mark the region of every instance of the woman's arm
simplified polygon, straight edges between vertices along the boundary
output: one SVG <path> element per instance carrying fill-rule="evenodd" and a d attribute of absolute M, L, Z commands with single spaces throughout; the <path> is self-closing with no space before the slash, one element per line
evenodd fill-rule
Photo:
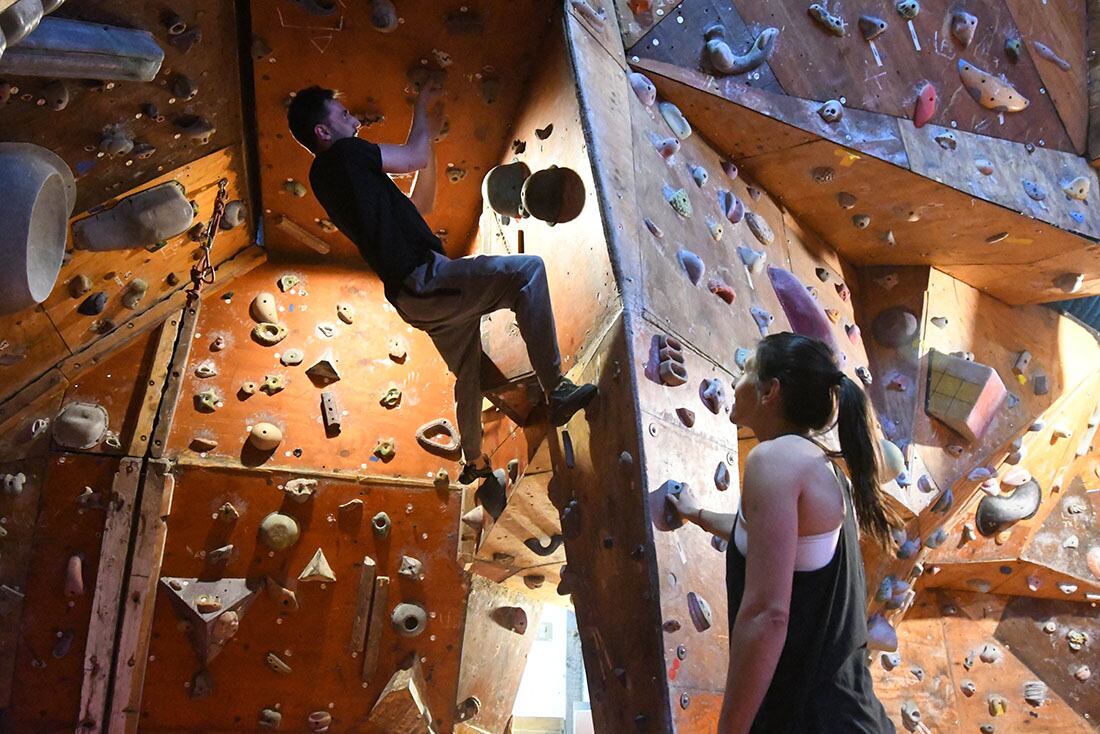
<path fill-rule="evenodd" d="M 748 732 L 772 680 L 786 637 L 798 533 L 798 499 L 801 483 L 799 462 L 792 462 L 788 453 L 769 441 L 754 447 L 747 458 L 742 493 L 742 510 L 748 519 L 751 530 L 747 556 L 745 589 L 730 639 L 730 655 L 725 694 L 717 734 L 740 734 Z"/>
<path fill-rule="evenodd" d="M 704 530 L 720 537 L 727 541 L 731 539 L 737 514 L 720 513 L 706 510 L 701 506 L 688 486 L 678 495 L 668 495 L 667 500 L 682 518 L 699 526 Z"/>

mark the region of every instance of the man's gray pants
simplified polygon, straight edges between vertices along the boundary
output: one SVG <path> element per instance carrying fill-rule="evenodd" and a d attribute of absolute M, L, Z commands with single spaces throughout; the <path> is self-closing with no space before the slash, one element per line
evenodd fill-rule
<path fill-rule="evenodd" d="M 480 388 L 481 360 L 481 316 L 500 309 L 513 309 L 532 364 L 544 393 L 553 390 L 561 376 L 559 352 L 544 263 L 540 257 L 527 255 L 481 256 L 450 259 L 432 252 L 429 260 L 407 276 L 391 303 L 405 322 L 428 333 L 456 380 L 455 387 L 456 416 L 464 457 L 469 463 L 481 455 L 482 432 L 481 417 L 482 395 Z"/>

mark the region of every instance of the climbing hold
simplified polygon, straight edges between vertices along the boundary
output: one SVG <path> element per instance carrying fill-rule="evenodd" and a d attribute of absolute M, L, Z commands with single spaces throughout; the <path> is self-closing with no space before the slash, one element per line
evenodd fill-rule
<path fill-rule="evenodd" d="M 689 428 L 693 427 L 695 420 L 695 413 L 689 409 L 681 407 L 676 409 L 676 413 L 678 417 L 685 426 Z"/>
<path fill-rule="evenodd" d="M 658 373 L 661 383 L 667 386 L 677 386 L 685 384 L 687 380 L 687 373 L 681 343 L 674 337 L 659 334 L 656 338 L 658 366 Z"/>
<path fill-rule="evenodd" d="M 65 109 L 69 102 L 70 98 L 68 86 L 64 81 L 59 79 L 51 82 L 43 88 L 41 97 L 50 108 L 55 111 L 60 111 Z"/>
<path fill-rule="evenodd" d="M 990 694 L 987 700 L 988 704 L 988 709 L 991 716 L 1000 716 L 1006 713 L 1008 706 L 1008 702 L 1004 697 L 997 694 Z"/>
<path fill-rule="evenodd" d="M 718 201 L 720 209 L 729 221 L 734 224 L 739 222 L 745 217 L 745 209 L 743 204 L 739 198 L 727 190 L 720 189 L 718 193 Z"/>
<path fill-rule="evenodd" d="M 304 503 L 313 497 L 318 485 L 318 480 L 309 478 L 297 478 L 286 482 L 283 488 L 283 490 L 287 497 L 297 503 Z"/>
<path fill-rule="evenodd" d="M 840 121 L 843 115 L 843 105 L 837 100 L 829 100 L 822 105 L 818 110 L 819 115 L 826 123 L 834 123 Z"/>
<path fill-rule="evenodd" d="M 663 238 L 663 231 L 649 217 L 644 218 L 644 223 L 647 228 L 656 238 L 661 239 Z"/>
<path fill-rule="evenodd" d="M 250 431 L 249 438 L 249 442 L 252 446 L 261 451 L 274 451 L 282 441 L 283 437 L 282 432 L 278 427 L 270 423 L 265 422 L 261 422 L 254 425 Z"/>
<path fill-rule="evenodd" d="M 736 293 L 734 289 L 722 280 L 713 278 L 708 281 L 707 287 L 710 292 L 723 300 L 726 304 L 732 304 L 736 298 Z"/>
<path fill-rule="evenodd" d="M 947 355 L 933 349 L 928 352 L 929 366 L 928 389 L 925 408 L 926 412 L 944 423 L 974 443 L 978 440 L 992 421 L 1007 396 L 1007 391 L 997 372 L 990 367 L 953 355 Z M 969 386 L 962 390 L 959 386 L 960 382 Z"/>
<path fill-rule="evenodd" d="M 328 732 L 331 726 L 333 719 L 332 715 L 328 711 L 320 710 L 311 712 L 307 718 L 307 727 L 309 731 L 321 733 Z"/>
<path fill-rule="evenodd" d="M 749 272 L 756 274 L 762 272 L 766 263 L 767 253 L 763 251 L 756 250 L 745 245 L 739 245 L 737 251 L 741 260 Z"/>
<path fill-rule="evenodd" d="M 250 305 L 249 312 L 254 321 L 258 323 L 278 323 L 278 308 L 274 297 L 271 293 L 265 292 L 261 292 L 255 296 Z"/>
<path fill-rule="evenodd" d="M 117 127 L 113 126 L 108 128 L 102 133 L 98 147 L 101 153 L 110 157 L 119 157 L 129 155 L 133 148 L 133 140 L 127 132 Z"/>
<path fill-rule="evenodd" d="M 241 200 L 233 200 L 226 204 L 221 221 L 219 225 L 222 230 L 230 230 L 239 226 L 245 221 L 247 210 L 244 204 Z"/>
<path fill-rule="evenodd" d="M 767 336 L 768 330 L 775 317 L 771 313 L 760 307 L 754 305 L 749 309 L 760 331 L 762 337 Z"/>
<path fill-rule="evenodd" d="M 1069 198 L 1082 201 L 1086 200 L 1090 191 L 1091 181 L 1087 176 L 1078 176 L 1070 181 L 1062 184 L 1062 190 Z"/>
<path fill-rule="evenodd" d="M 17 496 L 22 493 L 27 479 L 24 473 L 21 472 L 17 473 L 7 473 L 0 476 L 0 488 L 6 494 L 10 496 Z"/>
<path fill-rule="evenodd" d="M 930 81 L 925 81 L 918 92 L 916 101 L 913 121 L 915 127 L 919 128 L 926 124 L 936 112 L 937 95 L 936 90 Z"/>
<path fill-rule="evenodd" d="M 709 175 L 707 171 L 703 166 L 695 164 L 689 166 L 693 179 L 699 187 L 703 187 L 709 178 Z"/>
<path fill-rule="evenodd" d="M 958 63 L 958 68 L 962 83 L 974 100 L 986 108 L 998 112 L 1019 112 L 1028 107 L 1029 101 L 1018 92 L 1011 84 L 980 69 L 961 59 Z"/>
<path fill-rule="evenodd" d="M 731 181 L 737 179 L 739 171 L 737 165 L 728 159 L 724 159 L 721 163 L 722 170 Z"/>
<path fill-rule="evenodd" d="M 884 438 L 879 440 L 880 445 L 882 460 L 879 477 L 880 482 L 885 483 L 892 481 L 904 472 L 906 468 L 905 458 L 900 448 L 893 442 Z"/>
<path fill-rule="evenodd" d="M 399 20 L 395 6 L 391 0 L 371 0 L 370 21 L 371 26 L 376 30 L 382 33 L 389 33 L 395 30 L 399 24 Z"/>
<path fill-rule="evenodd" d="M 750 211 L 745 213 L 745 221 L 751 231 L 762 244 L 769 245 L 774 241 L 774 234 L 765 218 L 755 212 Z"/>
<path fill-rule="evenodd" d="M 934 136 L 934 140 L 945 150 L 956 150 L 958 143 L 956 134 L 952 131 L 948 130 L 940 131 Z"/>
<path fill-rule="evenodd" d="M 339 359 L 335 356 L 331 350 L 327 350 L 318 361 L 306 370 L 306 374 L 315 382 L 323 385 L 340 380 L 341 376 L 338 369 Z"/>
<path fill-rule="evenodd" d="M 829 13 L 823 4 L 819 3 L 813 3 L 808 7 L 807 11 L 811 18 L 817 22 L 820 26 L 828 32 L 839 37 L 846 36 L 846 25 L 844 19 L 836 15 Z"/>
<path fill-rule="evenodd" d="M 1028 179 L 1022 179 L 1022 184 L 1025 192 L 1029 198 L 1040 202 L 1046 199 L 1046 192 L 1040 185 L 1033 181 Z"/>
<path fill-rule="evenodd" d="M 303 198 L 307 195 L 308 191 L 302 183 L 292 179 L 287 179 L 282 186 L 283 191 L 297 198 Z"/>
<path fill-rule="evenodd" d="M 916 731 L 921 724 L 921 714 L 916 704 L 911 701 L 907 701 L 902 704 L 900 711 L 903 725 L 908 731 Z"/>
<path fill-rule="evenodd" d="M 276 323 L 258 323 L 252 330 L 252 336 L 255 341 L 266 346 L 272 346 L 283 340 L 288 335 L 288 329 L 284 324 Z"/>
<path fill-rule="evenodd" d="M 973 14 L 963 11 L 956 11 L 952 17 L 951 26 L 951 32 L 963 49 L 967 48 L 973 39 L 976 29 L 978 20 Z"/>
<path fill-rule="evenodd" d="M 855 196 L 847 192 L 838 192 L 837 200 L 840 207 L 844 209 L 850 209 L 854 207 L 857 200 Z"/>
<path fill-rule="evenodd" d="M 991 537 L 1019 521 L 1034 516 L 1042 500 L 1042 492 L 1038 483 L 1033 479 L 1013 489 L 1010 494 L 1002 496 L 987 496 L 982 498 L 975 515 L 975 519 L 978 531 L 984 536 Z"/>
<path fill-rule="evenodd" d="M 180 73 L 176 73 L 171 78 L 169 84 L 169 88 L 173 96 L 180 101 L 187 101 L 196 96 L 199 90 L 196 84 L 187 75 Z"/>
<path fill-rule="evenodd" d="M 861 15 L 858 20 L 858 26 L 862 35 L 866 41 L 870 41 L 885 31 L 887 27 L 886 21 L 878 16 L 868 15 Z"/>
<path fill-rule="evenodd" d="M 458 432 L 448 419 L 440 418 L 421 425 L 416 432 L 416 439 L 419 445 L 428 452 L 444 456 L 450 456 L 459 450 L 460 438 Z"/>
<path fill-rule="evenodd" d="M 657 91 L 655 86 L 648 77 L 638 72 L 630 72 L 628 75 L 629 82 L 634 92 L 640 101 L 647 107 L 651 106 L 655 103 Z"/>
<path fill-rule="evenodd" d="M 379 402 L 384 408 L 391 409 L 397 407 L 400 403 L 402 397 L 402 393 L 399 387 L 391 383 L 391 384 L 384 393 Z"/>
<path fill-rule="evenodd" d="M 292 668 L 273 652 L 268 652 L 265 657 L 265 661 L 274 672 L 284 675 L 288 675 L 292 672 Z"/>
<path fill-rule="evenodd" d="M 304 358 L 304 354 L 301 349 L 295 348 L 291 348 L 282 353 L 279 361 L 285 366 L 295 366 L 301 363 Z"/>
<path fill-rule="evenodd" d="M 708 602 L 700 595 L 696 592 L 692 591 L 687 594 L 688 611 L 694 625 L 698 632 L 704 632 L 712 626 L 713 617 L 711 608 Z"/>
<path fill-rule="evenodd" d="M 335 582 L 336 578 L 333 571 L 324 554 L 322 549 L 318 548 L 314 555 L 298 577 L 298 581 L 304 581 Z"/>
<path fill-rule="evenodd" d="M 427 613 L 421 606 L 411 603 L 401 603 L 396 606 L 392 614 L 391 621 L 396 631 L 401 635 L 407 637 L 415 637 L 422 633 L 427 623 Z"/>
<path fill-rule="evenodd" d="M 690 125 L 678 107 L 671 102 L 666 101 L 659 103 L 658 108 L 662 117 L 679 139 L 684 140 L 691 136 L 692 130 Z"/>
<path fill-rule="evenodd" d="M 705 221 L 713 240 L 717 242 L 721 240 L 724 230 L 722 224 L 708 217 L 705 220 Z"/>
<path fill-rule="evenodd" d="M 184 136 L 203 144 L 207 143 L 216 130 L 215 126 L 207 118 L 192 114 L 188 114 L 177 118 L 174 123 Z M 305 187 L 300 183 L 289 179 L 283 189 L 297 197 L 303 197 L 307 194 Z"/>
<path fill-rule="evenodd" d="M 857 376 L 865 386 L 870 386 L 873 382 L 873 377 L 867 367 L 863 366 L 857 366 L 855 369 Z"/>
<path fill-rule="evenodd" d="M 869 649 L 887 652 L 896 652 L 898 647 L 898 641 L 896 632 L 887 620 L 880 614 L 875 614 L 869 619 L 867 624 L 868 636 L 867 645 Z"/>
<path fill-rule="evenodd" d="M 876 317 L 872 324 L 872 334 L 876 342 L 883 346 L 896 349 L 911 343 L 917 336 L 919 332 L 919 323 L 915 315 L 906 308 L 899 306 L 882 310 Z"/>
<path fill-rule="evenodd" d="M 658 139 L 654 141 L 655 148 L 662 158 L 668 161 L 680 150 L 681 144 L 678 138 L 674 137 L 667 137 L 669 138 Z"/>
<path fill-rule="evenodd" d="M 666 199 L 675 211 L 683 217 L 688 218 L 692 216 L 692 206 L 686 190 L 682 188 L 674 190 L 666 186 Z"/>
<path fill-rule="evenodd" d="M 724 26 L 716 23 L 709 26 L 704 32 L 705 52 L 710 65 L 718 72 L 729 75 L 746 73 L 755 69 L 767 60 L 774 49 L 779 30 L 773 27 L 763 29 L 746 52 L 740 55 L 734 54 L 726 39 Z"/>
<path fill-rule="evenodd" d="M 282 719 L 282 713 L 276 709 L 270 708 L 264 708 L 261 712 L 258 724 L 261 728 L 271 730 L 276 730 L 281 727 Z"/>
<path fill-rule="evenodd" d="M 1069 71 L 1071 67 L 1070 63 L 1061 57 L 1048 46 L 1040 41 L 1032 39 L 1031 44 L 1038 56 L 1057 65 L 1062 71 Z"/>
<path fill-rule="evenodd" d="M 699 256 L 685 248 L 681 248 L 677 254 L 677 258 L 680 265 L 693 285 L 698 285 L 701 281 L 705 272 L 705 265 Z"/>
<path fill-rule="evenodd" d="M 490 615 L 493 620 L 499 625 L 520 635 L 524 635 L 528 626 L 528 617 L 526 612 L 522 607 L 510 606 L 503 606 L 493 610 Z"/>
<path fill-rule="evenodd" d="M 377 441 L 375 446 L 372 452 L 374 456 L 384 461 L 392 460 L 396 452 L 395 439 L 392 437 L 380 437 Z"/>
<path fill-rule="evenodd" d="M 714 479 L 715 485 L 718 491 L 726 491 L 730 487 L 731 479 L 729 468 L 727 464 L 723 461 L 719 461 L 715 472 Z"/>
<path fill-rule="evenodd" d="M 285 273 L 277 279 L 277 284 L 281 292 L 287 292 L 299 284 L 300 280 L 298 276 L 292 273 Z M 258 299 L 262 296 L 266 296 L 268 300 L 264 303 L 264 308 L 276 309 L 271 311 L 269 315 L 275 316 L 277 312 L 275 305 L 274 297 L 267 293 L 261 293 L 256 298 Z M 254 313 L 253 318 L 262 321 L 277 321 L 277 317 L 258 319 Z M 256 304 L 255 298 L 252 304 Z"/>
<path fill-rule="evenodd" d="M 834 178 L 835 172 L 831 167 L 825 166 L 819 166 L 811 169 L 811 176 L 816 183 L 820 183 L 822 184 L 831 182 Z"/>
<path fill-rule="evenodd" d="M 265 393 L 270 396 L 284 389 L 286 385 L 285 378 L 280 374 L 268 374 L 259 388 L 260 391 Z M 254 383 L 245 383 L 250 384 L 254 385 Z"/>
<path fill-rule="evenodd" d="M 554 534 L 546 540 L 545 544 L 541 542 L 539 538 L 529 538 L 524 540 L 524 544 L 527 548 L 540 557 L 544 557 L 552 555 L 559 548 L 563 541 L 562 535 L 558 534 Z"/>
<path fill-rule="evenodd" d="M 920 6 L 918 0 L 898 0 L 895 6 L 896 10 L 901 17 L 906 20 L 912 20 L 917 16 L 920 10 Z"/>
<path fill-rule="evenodd" d="M 63 448 L 86 450 L 98 445 L 107 435 L 108 414 L 106 409 L 96 403 L 78 402 L 67 403 L 53 422 L 52 435 L 54 443 Z"/>
<path fill-rule="evenodd" d="M 773 266 L 768 266 L 768 276 L 773 288 L 794 333 L 821 340 L 831 347 L 836 355 L 840 350 L 835 340 L 829 319 L 819 301 L 813 298 L 794 274 L 787 270 Z M 758 317 L 757 323 L 761 328 L 762 335 L 766 335 L 766 326 L 761 324 Z M 766 320 L 769 324 L 772 318 L 769 313 Z M 753 315 L 758 316 L 754 310 Z"/>
<path fill-rule="evenodd" d="M 869 215 L 863 214 L 857 214 L 852 217 L 853 224 L 859 229 L 866 229 L 871 224 L 871 219 Z"/>
<path fill-rule="evenodd" d="M 262 519 L 259 530 L 261 541 L 269 548 L 276 551 L 286 550 L 295 544 L 298 539 L 300 532 L 298 524 L 294 518 L 278 512 L 272 512 Z"/>
<path fill-rule="evenodd" d="M 87 297 L 76 309 L 79 314 L 89 316 L 100 314 L 105 308 L 107 300 L 107 294 L 103 291 L 99 291 Z"/>
<path fill-rule="evenodd" d="M 1081 273 L 1065 273 L 1058 276 L 1053 280 L 1053 284 L 1067 294 L 1072 294 L 1077 292 L 1083 286 L 1084 275 Z"/>
<path fill-rule="evenodd" d="M 705 406 L 714 414 L 718 414 L 724 406 L 725 400 L 725 391 L 724 386 L 721 380 L 717 378 L 703 380 L 700 390 L 700 397 Z"/>
<path fill-rule="evenodd" d="M 376 536 L 383 538 L 388 537 L 391 527 L 391 521 L 387 513 L 383 511 L 373 516 L 371 521 L 372 529 Z"/>

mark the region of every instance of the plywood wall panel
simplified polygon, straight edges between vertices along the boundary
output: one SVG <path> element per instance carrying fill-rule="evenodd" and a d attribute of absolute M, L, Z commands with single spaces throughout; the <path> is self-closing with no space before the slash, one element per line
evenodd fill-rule
<path fill-rule="evenodd" d="M 676 9 L 682 6 L 683 0 L 620 0 L 615 0 L 614 4 L 618 17 L 623 46 L 629 48 L 666 18 L 671 18 L 675 22 Z"/>
<path fill-rule="evenodd" d="M 166 54 L 160 72 L 153 82 L 97 82 L 66 80 L 71 98 L 66 108 L 59 112 L 44 104 L 43 89 L 53 80 L 48 77 L 9 78 L 19 88 L 0 120 L 0 139 L 31 142 L 52 150 L 63 158 L 78 178 L 76 212 L 83 212 L 131 189 L 207 155 L 211 151 L 239 144 L 243 141 L 241 85 L 239 80 L 237 15 L 235 5 L 217 0 L 189 0 L 173 8 L 190 27 L 201 32 L 201 39 L 187 52 L 171 44 L 161 17 L 162 6 L 117 0 L 66 2 L 53 16 L 149 31 Z M 104 131 L 118 127 L 137 142 L 155 146 L 155 152 L 144 159 L 133 154 L 115 157 L 105 156 L 97 150 Z M 217 127 L 205 145 L 181 135 L 174 121 L 187 114 L 202 115 Z M 198 87 L 197 95 L 188 101 L 174 96 L 171 83 L 178 74 L 186 75 Z M 151 102 L 163 119 L 150 118 L 142 108 Z"/>
<path fill-rule="evenodd" d="M 15 731 L 48 731 L 75 730 L 78 722 L 84 673 L 84 654 L 100 556 L 100 542 L 104 524 L 104 510 L 93 507 L 82 507 L 77 500 L 84 487 L 91 487 L 102 499 L 108 495 L 118 462 L 116 458 L 61 454 L 51 456 L 37 494 L 37 507 L 27 507 L 20 517 L 12 519 L 24 529 L 16 530 L 14 537 L 31 546 L 29 565 L 35 570 L 20 584 L 25 596 L 11 697 L 4 721 Z M 65 588 L 67 564 L 74 554 L 83 555 L 84 594 L 68 597 Z M 72 638 L 67 647 L 59 641 Z"/>
<path fill-rule="evenodd" d="M 810 18 L 803 6 L 776 0 L 737 3 L 737 8 L 748 23 L 781 28 L 779 46 L 768 62 L 786 93 L 800 98 L 821 100 L 845 98 L 848 107 L 882 112 L 898 117 L 912 118 L 915 96 L 923 80 L 930 80 L 937 86 L 939 101 L 935 122 L 955 121 L 959 128 L 995 136 L 1072 151 L 1072 144 L 1049 97 L 1042 93 L 1043 81 L 1029 56 L 1013 66 L 1004 54 L 1004 39 L 1019 34 L 1011 13 L 1000 0 L 985 0 L 968 4 L 967 9 L 980 20 L 973 42 L 963 51 L 949 34 L 951 15 L 957 8 L 946 0 L 922 1 L 919 15 L 912 21 L 912 29 L 886 4 L 873 11 L 888 21 L 888 30 L 874 40 L 875 50 L 864 40 L 855 25 L 862 8 L 833 8 L 848 22 L 849 32 L 843 39 L 828 34 Z M 1005 74 L 1020 93 L 1032 102 L 1025 112 L 1001 116 L 978 105 L 964 90 L 956 68 L 960 58 L 993 74 Z"/>
<path fill-rule="evenodd" d="M 283 610 L 263 591 L 242 619 L 238 633 L 209 667 L 215 689 L 206 699 L 190 700 L 187 690 L 199 663 L 163 588 L 158 591 L 140 726 L 141 731 L 237 731 L 254 729 L 262 708 L 280 703 L 286 731 L 304 730 L 309 712 L 328 709 L 338 726 L 384 734 L 365 722 L 372 706 L 394 671 L 411 653 L 420 657 L 426 681 L 425 702 L 444 733 L 451 727 L 458 676 L 459 635 L 465 615 L 466 584 L 457 556 L 460 493 L 439 494 L 434 490 L 360 484 L 345 480 L 321 479 L 314 498 L 301 505 L 288 501 L 278 487 L 296 474 L 266 476 L 246 471 L 179 466 L 161 574 L 165 576 L 271 578 L 297 593 L 298 610 Z M 349 647 L 362 558 L 369 555 L 377 564 L 377 574 L 392 579 L 376 675 L 365 684 L 360 681 L 362 657 L 350 654 Z M 289 551 L 273 553 L 257 539 L 260 520 L 274 510 L 296 517 L 302 536 Z M 422 604 L 431 615 L 424 632 L 417 638 L 398 637 L 388 619 L 396 605 L 405 601 Z M 301 582 L 296 579 L 318 547 L 322 549 L 337 579 L 334 583 Z M 418 558 L 423 564 L 423 578 L 416 580 L 398 576 L 402 554 Z M 388 539 L 377 538 L 370 528 L 371 516 L 385 510 L 393 524 Z M 204 561 L 205 554 L 227 542 L 235 546 L 228 562 L 220 568 Z M 232 501 L 241 518 L 228 526 L 213 518 L 220 505 Z M 267 652 L 274 652 L 293 668 L 285 677 L 274 672 L 263 662 Z M 338 506 L 356 498 L 363 501 L 362 508 L 341 511 Z"/>
<path fill-rule="evenodd" d="M 0 399 L 7 399 L 62 359 L 70 355 L 70 350 L 43 308 L 37 307 L 22 312 L 0 316 L 0 343 L 5 347 L 0 352 L 0 375 L 3 379 L 0 385 Z"/>
<path fill-rule="evenodd" d="M 298 467 L 347 473 L 413 477 L 427 481 L 442 466 L 457 478 L 456 459 L 431 455 L 414 441 L 418 426 L 440 417 L 453 421 L 453 380 L 427 335 L 404 324 L 375 288 L 367 271 L 287 263 L 266 265 L 234 282 L 203 304 L 168 444 L 169 454 L 195 456 L 190 444 L 197 436 L 215 438 L 219 445 L 206 456 L 219 461 L 288 468 Z M 250 302 L 260 292 L 273 293 L 278 303 L 280 320 L 289 327 L 289 336 L 273 347 L 264 347 L 251 339 Z M 284 432 L 283 445 L 269 458 L 244 449 L 249 427 L 260 421 L 275 422 Z M 326 386 L 317 385 L 304 372 L 329 350 L 337 357 L 341 380 Z M 344 416 L 340 434 L 328 439 L 321 418 L 321 392 L 332 391 Z M 286 389 L 271 395 L 260 392 L 246 398 L 237 391 L 246 380 L 261 385 L 268 373 L 286 377 Z M 209 415 L 196 409 L 194 394 L 212 388 L 221 395 L 222 406 Z M 379 438 L 395 438 L 397 454 L 387 463 L 372 454 Z M 399 406 L 388 410 L 378 402 L 391 382 L 404 392 Z M 292 348 L 301 349 L 306 357 L 299 366 L 283 366 L 279 357 Z M 389 358 L 389 339 L 398 338 L 408 353 L 403 364 Z M 348 303 L 355 308 L 354 323 L 346 324 L 336 316 L 337 303 Z M 285 294 L 278 288 L 277 279 L 291 273 L 301 280 Z M 218 370 L 215 377 L 199 378 L 194 371 L 206 362 Z M 316 329 L 319 323 L 332 325 L 335 335 L 329 339 Z M 219 352 L 210 347 L 219 335 L 228 345 Z"/>
<path fill-rule="evenodd" d="M 311 194 L 298 200 L 280 188 L 290 178 L 307 185 L 311 157 L 289 135 L 284 104 L 290 94 L 313 83 L 343 91 L 348 109 L 374 122 L 359 136 L 380 143 L 404 143 L 409 129 L 412 108 L 406 104 L 411 88 L 405 72 L 421 65 L 448 64 L 445 96 L 450 133 L 436 147 L 439 191 L 434 212 L 427 219 L 433 230 L 444 233 L 449 253 L 456 256 L 468 253 L 479 209 L 480 181 L 512 140 L 507 136 L 528 78 L 536 67 L 539 43 L 488 43 L 488 39 L 509 37 L 520 28 L 528 40 L 541 38 L 550 31 L 555 4 L 525 0 L 519 3 L 496 1 L 462 8 L 429 4 L 397 4 L 402 23 L 392 33 L 382 34 L 370 26 L 371 6 L 352 3 L 340 4 L 331 15 L 315 16 L 291 0 L 252 2 L 253 31 L 272 52 L 255 60 L 257 118 L 265 209 L 275 215 L 284 215 L 332 245 L 335 255 L 358 261 L 358 251 L 341 235 L 322 232 L 316 220 L 327 215 Z M 269 244 L 279 252 L 311 255 L 310 251 L 280 230 L 269 231 Z M 453 185 L 444 174 L 449 165 L 464 171 L 466 176 Z M 369 84 L 361 74 L 363 68 L 371 69 Z M 399 182 L 407 190 L 410 179 Z"/>

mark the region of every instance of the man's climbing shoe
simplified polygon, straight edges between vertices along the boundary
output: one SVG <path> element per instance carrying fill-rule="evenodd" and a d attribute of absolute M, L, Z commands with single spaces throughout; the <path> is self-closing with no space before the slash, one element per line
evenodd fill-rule
<path fill-rule="evenodd" d="M 493 471 L 491 464 L 489 462 L 485 462 L 484 466 L 480 466 L 482 460 L 465 463 L 458 478 L 458 482 L 464 485 L 468 485 L 478 480 L 492 475 Z"/>
<path fill-rule="evenodd" d="M 552 426 L 561 426 L 565 424 L 580 410 L 584 409 L 597 394 L 598 388 L 593 384 L 576 385 L 564 377 L 549 395 L 549 416 Z"/>

